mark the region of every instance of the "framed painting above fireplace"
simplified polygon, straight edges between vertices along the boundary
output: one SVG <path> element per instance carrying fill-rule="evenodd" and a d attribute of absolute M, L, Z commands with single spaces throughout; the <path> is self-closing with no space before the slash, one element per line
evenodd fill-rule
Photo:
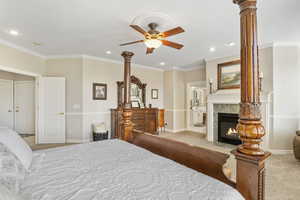
<path fill-rule="evenodd" d="M 227 89 L 236 89 L 240 88 L 241 78 L 240 64 L 240 60 L 236 60 L 234 61 L 218 64 L 218 90 Z"/>

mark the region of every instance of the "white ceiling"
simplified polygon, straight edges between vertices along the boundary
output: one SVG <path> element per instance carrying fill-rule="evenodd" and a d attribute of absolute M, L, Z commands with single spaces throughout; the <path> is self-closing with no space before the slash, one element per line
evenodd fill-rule
<path fill-rule="evenodd" d="M 153 0 L 149 1 L 141 0 L 25 0 L 0 0 L 0 38 L 22 47 L 26 48 L 46 56 L 57 55 L 75 55 L 82 54 L 123 61 L 120 54 L 123 50 L 133 51 L 136 55 L 133 59 L 134 63 L 148 66 L 164 68 L 173 67 L 192 67 L 199 64 L 201 60 L 239 54 L 239 11 L 238 6 L 233 4 L 231 0 Z M 279 42 L 288 43 L 300 43 L 300 0 L 258 0 L 259 43 L 263 45 Z M 158 48 L 153 55 L 145 55 L 145 45 L 141 44 L 123 47 L 117 46 L 121 43 L 142 39 L 142 35 L 131 29 L 129 25 L 136 17 L 151 12 L 158 12 L 169 16 L 173 23 L 165 24 L 163 28 L 171 28 L 175 25 L 181 25 L 187 32 L 168 38 L 172 41 L 181 43 L 186 46 L 180 51 L 166 47 Z M 15 37 L 7 34 L 8 29 L 17 29 L 22 35 Z M 235 47 L 228 47 L 224 45 L 230 42 L 238 43 Z M 38 47 L 33 46 L 31 42 L 38 42 L 44 44 Z M 211 46 L 216 47 L 216 52 L 208 52 Z M 165 62 L 167 66 L 160 66 L 159 62 Z M 111 55 L 105 54 L 107 50 L 112 51 Z"/>

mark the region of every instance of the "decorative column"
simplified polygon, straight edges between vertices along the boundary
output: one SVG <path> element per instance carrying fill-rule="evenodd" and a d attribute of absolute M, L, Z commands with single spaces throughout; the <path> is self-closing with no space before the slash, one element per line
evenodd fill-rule
<path fill-rule="evenodd" d="M 240 114 L 240 118 L 239 123 L 237 127 L 240 137 L 243 143 L 238 149 L 242 153 L 250 155 L 264 155 L 264 151 L 260 149 L 261 138 L 265 135 L 265 130 L 262 124 L 261 119 L 261 112 L 260 108 L 261 104 L 260 100 L 259 81 L 259 69 L 258 56 L 257 33 L 257 18 L 256 9 L 257 0 L 234 0 L 234 3 L 236 3 L 240 6 L 241 12 L 240 11 L 241 21 L 240 25 L 241 29 L 241 93 Z"/>
<path fill-rule="evenodd" d="M 257 0 L 233 0 L 240 8 L 241 48 L 241 92 L 240 115 L 239 122 L 237 126 L 237 130 L 242 141 L 242 145 L 239 146 L 237 150 L 232 151 L 237 160 L 237 174 L 236 187 L 245 198 L 247 200 L 264 200 L 264 189 L 265 183 L 264 179 L 265 169 L 265 161 L 271 154 L 260 149 L 260 145 L 262 141 L 262 138 L 266 133 L 261 121 L 261 109 L 259 79 L 259 64 L 257 38 L 257 15 L 256 11 Z"/>
<path fill-rule="evenodd" d="M 131 83 L 130 79 L 131 75 L 131 59 L 134 54 L 134 53 L 126 51 L 125 51 L 121 54 L 124 58 L 124 97 L 123 108 L 122 117 L 123 115 L 122 129 L 121 134 L 122 132 L 122 140 L 124 140 L 130 142 L 132 138 L 132 134 L 133 126 L 131 119 L 132 118 L 131 101 L 130 96 L 131 98 Z"/>

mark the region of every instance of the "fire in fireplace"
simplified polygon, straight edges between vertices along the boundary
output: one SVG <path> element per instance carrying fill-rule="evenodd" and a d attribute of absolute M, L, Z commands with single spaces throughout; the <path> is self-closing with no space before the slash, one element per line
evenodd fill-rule
<path fill-rule="evenodd" d="M 226 113 L 218 113 L 218 141 L 223 143 L 234 144 L 232 145 L 237 145 L 241 144 L 241 140 L 240 140 L 237 132 L 236 129 L 235 129 L 238 122 L 239 116 L 238 114 Z"/>

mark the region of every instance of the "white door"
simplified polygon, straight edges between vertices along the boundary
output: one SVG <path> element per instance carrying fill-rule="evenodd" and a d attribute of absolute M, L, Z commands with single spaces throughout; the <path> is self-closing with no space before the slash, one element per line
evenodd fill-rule
<path fill-rule="evenodd" d="M 14 88 L 15 116 L 15 131 L 22 134 L 35 134 L 35 82 L 33 81 L 15 81 L 14 84 Z"/>
<path fill-rule="evenodd" d="M 13 81 L 11 80 L 4 80 L 0 79 L 0 127 L 7 127 L 13 129 L 14 127 L 14 122 L 13 101 Z"/>
<path fill-rule="evenodd" d="M 37 142 L 40 143 L 65 143 L 66 138 L 65 127 L 65 78 L 57 77 L 44 77 L 39 79 L 39 104 L 40 102 L 39 109 L 39 128 Z"/>

